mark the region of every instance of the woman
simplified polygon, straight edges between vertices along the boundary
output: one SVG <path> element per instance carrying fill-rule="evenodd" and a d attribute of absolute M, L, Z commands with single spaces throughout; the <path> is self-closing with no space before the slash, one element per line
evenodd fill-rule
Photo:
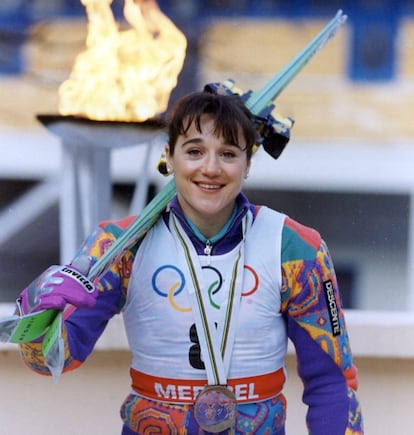
<path fill-rule="evenodd" d="M 353 363 L 333 265 L 326 246 L 318 233 L 269 208 L 251 204 L 241 191 L 244 180 L 248 175 L 256 134 L 251 116 L 239 97 L 200 92 L 186 96 L 177 103 L 169 121 L 169 140 L 166 150 L 168 172 L 175 176 L 177 193 L 154 227 L 107 272 L 94 285 L 95 291 L 83 290 L 88 270 L 80 261 L 86 256 L 96 261 L 133 218 L 104 223 L 85 241 L 71 267 L 54 266 L 22 292 L 20 304 L 23 313 L 53 307 L 65 310 L 62 332 L 65 345 L 65 372 L 77 367 L 87 358 L 111 317 L 122 310 L 132 357 L 131 372 L 132 390 L 122 405 L 123 435 L 158 433 L 232 433 L 285 434 L 286 402 L 282 392 L 285 379 L 285 360 L 288 336 L 296 347 L 299 374 L 304 384 L 303 400 L 308 405 L 307 424 L 311 435 L 362 434 L 362 417 L 356 393 L 357 373 Z M 33 369 L 42 373 L 48 372 L 40 350 L 41 342 L 21 345 L 23 359 Z"/>

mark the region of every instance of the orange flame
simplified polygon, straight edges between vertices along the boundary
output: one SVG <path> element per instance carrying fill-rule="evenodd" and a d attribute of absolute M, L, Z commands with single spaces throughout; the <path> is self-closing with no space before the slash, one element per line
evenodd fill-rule
<path fill-rule="evenodd" d="M 160 10 L 155 0 L 124 0 L 124 15 L 126 22 L 132 27 L 126 30 L 119 30 L 111 9 L 112 0 L 81 0 L 86 9 L 88 20 L 88 32 L 86 42 L 87 49 L 77 56 L 69 79 L 62 83 L 59 89 L 59 112 L 63 115 L 83 116 L 95 120 L 126 121 L 144 121 L 166 111 L 171 92 L 177 84 L 177 78 L 182 68 L 187 44 L 185 36 L 177 28 Z"/>

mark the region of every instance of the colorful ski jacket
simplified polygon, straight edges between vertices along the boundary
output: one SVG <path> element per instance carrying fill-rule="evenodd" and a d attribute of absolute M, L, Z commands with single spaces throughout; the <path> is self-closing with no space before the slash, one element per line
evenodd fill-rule
<path fill-rule="evenodd" d="M 328 249 L 318 232 L 266 207 L 252 205 L 242 193 L 237 199 L 236 213 L 224 236 L 213 243 L 200 239 L 180 209 L 177 198 L 173 199 L 156 224 L 145 237 L 125 252 L 121 259 L 100 277 L 95 284 L 99 293 L 94 307 L 89 309 L 69 307 L 64 312 L 65 371 L 75 369 L 86 360 L 110 319 L 118 313 L 123 313 L 126 330 L 133 357 L 131 367 L 132 390 L 122 405 L 123 434 L 146 433 L 147 427 L 157 427 L 160 433 L 201 433 L 193 415 L 193 400 L 206 383 L 205 368 L 192 315 L 191 303 L 185 290 L 191 281 L 184 271 L 180 250 L 175 250 L 172 219 L 176 220 L 199 259 L 208 288 L 210 304 L 220 324 L 220 307 L 226 299 L 225 289 L 230 279 L 228 271 L 241 245 L 245 243 L 244 276 L 240 308 L 228 376 L 228 384 L 238 399 L 238 411 L 235 433 L 285 434 L 286 402 L 282 392 L 285 379 L 284 361 L 287 339 L 291 340 L 295 348 L 299 374 L 304 386 L 303 401 L 308 407 L 306 422 L 311 435 L 363 434 L 362 414 L 357 396 L 357 371 L 353 363 L 335 272 Z M 102 222 L 84 242 L 77 255 L 89 255 L 96 261 L 135 218 L 128 217 L 122 220 Z M 21 354 L 26 364 L 37 373 L 49 374 L 41 352 L 41 342 L 21 344 Z M 245 234 L 246 219 L 250 226 Z"/>

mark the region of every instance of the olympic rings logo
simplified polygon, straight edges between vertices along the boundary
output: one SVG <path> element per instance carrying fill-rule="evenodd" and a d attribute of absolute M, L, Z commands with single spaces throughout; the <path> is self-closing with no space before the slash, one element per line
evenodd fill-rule
<path fill-rule="evenodd" d="M 184 288 L 185 284 L 185 279 L 184 275 L 180 269 L 173 265 L 165 265 L 158 268 L 153 275 L 152 280 L 152 286 L 155 292 L 159 295 L 163 297 L 167 297 L 172 307 L 178 311 L 183 312 L 190 312 L 192 307 L 181 307 L 175 303 L 174 298 L 180 294 Z M 167 276 L 170 281 L 170 275 L 176 273 L 177 275 L 177 281 L 173 277 L 172 285 L 167 285 L 167 290 L 163 292 L 160 288 L 159 281 L 164 285 L 165 279 L 163 276 L 163 271 L 168 270 Z"/>
<path fill-rule="evenodd" d="M 182 312 L 190 312 L 192 307 L 180 306 L 178 301 L 180 293 L 184 290 L 185 284 L 185 277 L 182 271 L 177 267 L 173 265 L 163 265 L 154 272 L 152 279 L 152 286 L 155 293 L 162 297 L 167 298 L 171 306 L 176 310 Z M 219 292 L 223 286 L 223 276 L 219 270 L 212 266 L 203 266 L 203 269 L 206 273 L 207 290 L 211 306 L 219 310 L 222 298 L 226 296 Z M 245 265 L 244 268 L 245 273 L 244 278 L 244 288 L 242 292 L 242 297 L 247 297 L 253 295 L 257 290 L 259 286 L 259 278 L 257 273 L 251 266 Z"/>

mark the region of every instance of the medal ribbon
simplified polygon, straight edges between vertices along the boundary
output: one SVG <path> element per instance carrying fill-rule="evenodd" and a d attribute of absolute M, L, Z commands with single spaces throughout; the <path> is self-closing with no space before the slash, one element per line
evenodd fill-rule
<path fill-rule="evenodd" d="M 201 291 L 205 287 L 201 281 L 203 272 L 199 261 L 196 263 L 191 259 L 199 257 L 184 230 L 179 225 L 172 213 L 171 215 L 174 228 L 184 252 L 186 261 L 193 285 L 188 287 L 189 291 L 196 324 L 198 338 L 207 374 L 208 385 L 226 385 L 232 350 L 234 342 L 238 311 L 239 311 L 242 290 L 244 261 L 244 241 L 246 229 L 246 218 L 243 222 L 243 241 L 241 242 L 237 257 L 232 269 L 227 307 L 223 325 L 217 330 L 213 321 L 209 319 L 208 312 L 209 306 L 204 302 L 203 294 L 207 296 L 207 292 Z"/>

